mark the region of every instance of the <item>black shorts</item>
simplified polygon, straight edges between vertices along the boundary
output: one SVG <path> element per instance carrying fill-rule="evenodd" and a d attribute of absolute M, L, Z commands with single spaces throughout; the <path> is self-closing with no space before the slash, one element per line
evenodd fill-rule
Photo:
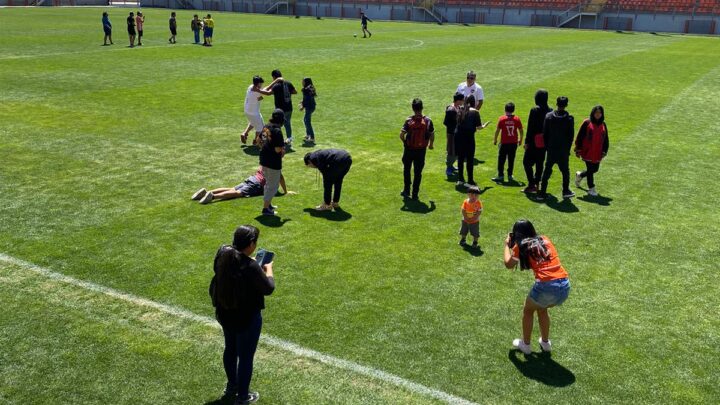
<path fill-rule="evenodd" d="M 170 31 L 172 36 L 173 34 L 173 36 L 177 35 L 177 31 L 176 29 L 172 29 L 171 27 Z"/>
<path fill-rule="evenodd" d="M 109 35 L 107 36 L 111 35 L 112 31 L 111 29 L 105 28 L 104 27 L 104 31 L 105 35 Z"/>
<path fill-rule="evenodd" d="M 128 28 L 128 34 L 133 36 L 136 35 L 136 31 L 135 28 Z"/>
<path fill-rule="evenodd" d="M 138 33 L 138 37 L 142 38 L 143 36 L 143 30 L 139 30 Z"/>

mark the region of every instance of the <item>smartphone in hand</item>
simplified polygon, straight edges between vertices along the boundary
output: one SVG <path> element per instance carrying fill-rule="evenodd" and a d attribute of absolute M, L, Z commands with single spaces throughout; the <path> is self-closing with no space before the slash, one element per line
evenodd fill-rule
<path fill-rule="evenodd" d="M 273 261 L 274 256 L 274 252 L 268 251 L 264 249 L 259 249 L 256 255 L 255 259 L 261 267 Z"/>

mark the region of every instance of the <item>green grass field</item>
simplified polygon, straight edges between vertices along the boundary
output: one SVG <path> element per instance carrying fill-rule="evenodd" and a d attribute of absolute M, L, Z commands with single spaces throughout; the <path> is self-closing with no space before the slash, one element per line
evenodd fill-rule
<path fill-rule="evenodd" d="M 0 403 L 135 404 L 204 403 L 216 400 L 224 384 L 221 332 L 210 322 L 199 322 L 51 278 L 17 260 L 209 318 L 214 315 L 207 293 L 216 248 L 230 241 L 235 226 L 248 223 L 261 227 L 261 245 L 278 253 L 275 263 L 277 290 L 267 301 L 263 334 L 397 376 L 476 403 L 710 403 L 718 401 L 720 326 L 717 268 L 720 250 L 711 237 L 720 219 L 713 192 L 718 189 L 720 48 L 718 38 L 488 26 L 475 27 L 375 22 L 372 39 L 353 38 L 360 22 L 217 13 L 214 48 L 191 46 L 190 11 L 179 11 L 179 44 L 167 45 L 167 10 L 146 10 L 145 46 L 128 50 L 124 22 L 127 9 L 111 9 L 115 46 L 102 48 L 101 8 L 0 9 L 0 291 Z M 524 123 L 538 87 L 549 89 L 551 99 L 565 94 L 578 123 L 600 102 L 605 108 L 612 148 L 595 179 L 602 198 L 586 198 L 538 203 L 519 193 L 520 188 L 491 183 L 497 159 L 490 128 L 479 133 L 476 173 L 486 211 L 481 220 L 481 252 L 467 252 L 456 244 L 463 196 L 444 176 L 444 142 L 429 153 L 418 207 L 403 206 L 399 129 L 414 97 L 421 97 L 443 140 L 442 113 L 467 70 L 475 69 L 486 96 L 482 116 L 493 123 L 511 99 Z M 278 197 L 280 221 L 260 218 L 260 198 L 199 205 L 188 198 L 199 187 L 232 186 L 249 175 L 259 162 L 239 144 L 245 89 L 255 73 L 268 78 L 275 67 L 298 86 L 303 76 L 313 77 L 320 95 L 314 119 L 319 147 L 342 147 L 353 153 L 354 166 L 346 179 L 342 203 L 347 215 L 318 215 L 308 210 L 322 201 L 316 172 L 303 167 L 301 145 L 285 158 L 284 174 L 294 195 Z M 261 392 L 261 403 L 434 403 L 438 398 L 389 381 L 304 357 L 266 342 L 259 349 L 252 388 Z M 551 360 L 535 355 L 527 359 L 511 350 L 510 342 L 520 334 L 521 305 L 533 279 L 530 273 L 506 271 L 502 264 L 502 240 L 514 221 L 525 216 L 554 240 L 574 286 L 567 304 L 551 311 L 554 348 Z M 300 112 L 292 118 L 296 136 L 305 135 Z M 556 170 L 548 192 L 560 196 L 560 176 Z M 516 160 L 516 177 L 523 179 L 520 152 Z M 273 102 L 268 98 L 261 107 L 268 118 Z M 573 157 L 572 172 L 584 165 Z"/>

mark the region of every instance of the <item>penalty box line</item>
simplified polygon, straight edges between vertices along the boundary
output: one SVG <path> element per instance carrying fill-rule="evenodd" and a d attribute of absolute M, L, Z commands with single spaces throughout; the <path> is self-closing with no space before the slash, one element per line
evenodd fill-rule
<path fill-rule="evenodd" d="M 394 374 L 322 353 L 264 333 L 261 337 L 261 342 L 270 346 L 278 348 L 300 357 L 308 358 L 330 366 L 363 375 L 401 387 L 411 392 L 433 398 L 450 404 L 467 405 L 478 405 L 473 402 L 465 399 L 409 380 Z M 0 261 L 26 269 L 47 278 L 95 292 L 136 305 L 151 308 L 176 317 L 199 323 L 212 328 L 220 329 L 219 325 L 215 319 L 197 314 L 182 308 L 154 301 L 108 287 L 71 277 L 14 257 L 0 253 Z"/>

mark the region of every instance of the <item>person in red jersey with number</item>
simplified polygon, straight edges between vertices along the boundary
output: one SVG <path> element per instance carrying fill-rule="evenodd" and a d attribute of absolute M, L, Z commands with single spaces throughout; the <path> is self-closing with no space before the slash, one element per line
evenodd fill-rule
<path fill-rule="evenodd" d="M 548 237 L 543 235 L 538 235 L 532 223 L 527 220 L 519 220 L 514 225 L 510 234 L 506 237 L 504 251 L 504 264 L 509 269 L 515 268 L 519 262 L 521 270 L 532 269 L 535 277 L 535 283 L 526 298 L 523 310 L 522 325 L 522 338 L 513 340 L 513 346 L 528 355 L 532 352 L 530 339 L 533 327 L 533 313 L 537 312 L 540 334 L 539 344 L 542 350 L 547 352 L 551 351 L 551 343 L 549 338 L 550 322 L 548 308 L 560 305 L 567 299 L 570 289 L 570 285 L 567 272 L 561 263 L 555 247 Z"/>
<path fill-rule="evenodd" d="M 519 117 L 514 115 L 515 107 L 514 103 L 510 102 L 505 105 L 505 115 L 499 117 L 496 130 L 494 136 L 493 144 L 497 146 L 498 136 L 501 132 L 501 143 L 499 147 L 498 160 L 498 173 L 497 177 L 492 178 L 492 181 L 499 182 L 504 182 L 504 166 L 507 159 L 508 165 L 508 181 L 514 181 L 513 175 L 514 161 L 518 145 L 521 144 L 524 136 L 522 123 Z"/>
<path fill-rule="evenodd" d="M 600 105 L 596 105 L 592 110 L 589 119 L 584 120 L 578 132 L 575 142 L 575 152 L 576 156 L 581 158 L 586 163 L 586 170 L 576 172 L 575 184 L 579 188 L 583 179 L 587 177 L 587 184 L 589 188 L 587 192 L 589 196 L 597 196 L 598 194 L 595 188 L 594 178 L 594 174 L 598 172 L 601 160 L 606 156 L 609 148 L 609 141 L 607 127 L 604 121 L 604 108 Z"/>

